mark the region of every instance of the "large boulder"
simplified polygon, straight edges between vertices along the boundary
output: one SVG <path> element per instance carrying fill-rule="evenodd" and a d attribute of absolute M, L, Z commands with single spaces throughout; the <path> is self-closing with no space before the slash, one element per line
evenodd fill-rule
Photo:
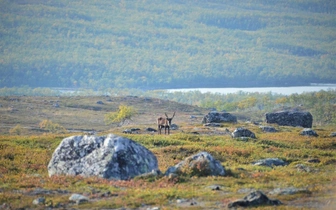
<path fill-rule="evenodd" d="M 203 117 L 202 122 L 203 124 L 210 123 L 226 123 L 224 122 L 236 123 L 237 121 L 237 117 L 229 113 L 223 112 L 211 111 L 213 112 L 209 112 L 206 116 Z"/>
<path fill-rule="evenodd" d="M 225 174 L 225 170 L 224 168 L 219 161 L 213 158 L 209 153 L 205 152 L 201 152 L 199 153 L 191 156 L 182 161 L 176 165 L 169 168 L 168 169 L 165 173 L 167 176 L 172 173 L 182 174 L 191 173 L 191 175 L 202 176 L 224 176 Z"/>
<path fill-rule="evenodd" d="M 74 136 L 63 139 L 63 140 L 54 152 L 48 166 L 49 176 L 58 175 L 62 174 L 67 175 L 96 176 L 108 179 L 126 180 L 142 174 L 150 172 L 153 170 L 158 170 L 158 166 L 157 159 L 153 153 L 144 147 L 129 139 L 111 134 L 107 136 L 98 137 L 96 136 Z"/>
<path fill-rule="evenodd" d="M 296 111 L 291 110 L 293 111 L 282 111 L 271 113 L 266 113 L 266 122 L 269 123 L 275 123 L 282 126 L 291 126 L 296 127 L 298 126 L 306 128 L 312 128 L 313 118 L 310 112 Z"/>

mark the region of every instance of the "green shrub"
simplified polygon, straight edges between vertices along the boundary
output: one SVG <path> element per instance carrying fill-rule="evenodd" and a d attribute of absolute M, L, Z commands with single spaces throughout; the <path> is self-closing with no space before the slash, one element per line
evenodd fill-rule
<path fill-rule="evenodd" d="M 62 126 L 56 123 L 54 123 L 50 120 L 44 120 L 39 123 L 39 128 L 47 131 L 53 133 L 67 133 L 67 130 Z"/>
<path fill-rule="evenodd" d="M 19 124 L 9 130 L 9 133 L 12 135 L 20 135 L 24 133 L 25 131 L 25 129 Z"/>

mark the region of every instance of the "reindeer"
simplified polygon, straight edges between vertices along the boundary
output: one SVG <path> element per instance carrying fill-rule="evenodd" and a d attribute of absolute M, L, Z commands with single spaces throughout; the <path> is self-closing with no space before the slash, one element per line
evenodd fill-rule
<path fill-rule="evenodd" d="M 173 115 L 170 119 L 166 113 L 165 114 L 166 118 L 162 117 L 159 117 L 157 120 L 158 129 L 158 133 L 161 134 L 161 129 L 164 128 L 165 130 L 165 135 L 166 133 L 167 128 L 168 130 L 168 136 L 170 133 L 171 122 L 175 115 L 175 111 Z"/>

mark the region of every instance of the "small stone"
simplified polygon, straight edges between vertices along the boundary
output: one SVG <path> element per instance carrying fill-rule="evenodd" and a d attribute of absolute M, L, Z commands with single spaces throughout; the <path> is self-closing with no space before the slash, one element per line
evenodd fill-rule
<path fill-rule="evenodd" d="M 255 134 L 249 130 L 245 128 L 240 127 L 238 128 L 237 128 L 233 131 L 231 135 L 233 137 L 231 138 L 247 137 L 252 138 L 256 138 Z"/>
<path fill-rule="evenodd" d="M 330 135 L 330 137 L 336 137 L 336 132 L 332 132 Z"/>
<path fill-rule="evenodd" d="M 176 202 L 179 204 L 184 203 L 188 200 L 184 199 L 177 199 Z"/>
<path fill-rule="evenodd" d="M 45 203 L 45 198 L 44 197 L 41 197 L 34 199 L 33 202 L 34 205 L 44 205 Z"/>
<path fill-rule="evenodd" d="M 306 160 L 308 161 L 306 162 L 313 163 L 320 163 L 321 161 L 319 159 L 315 158 L 313 159 Z"/>
<path fill-rule="evenodd" d="M 312 136 L 317 137 L 318 135 L 315 131 L 310 128 L 307 128 L 303 129 L 300 133 L 300 135 L 307 136 Z"/>
<path fill-rule="evenodd" d="M 264 205 L 279 205 L 282 203 L 278 200 L 272 200 L 268 198 L 265 194 L 260 191 L 255 191 L 250 193 L 242 199 L 239 199 L 228 204 L 228 208 L 239 207 L 255 206 Z"/>
<path fill-rule="evenodd" d="M 277 131 L 274 127 L 270 126 L 260 126 L 260 129 L 264 132 L 277 132 Z"/>
<path fill-rule="evenodd" d="M 299 170 L 297 171 L 304 172 L 311 172 L 311 169 L 308 167 L 302 164 L 297 164 L 295 167 Z"/>
<path fill-rule="evenodd" d="M 71 201 L 75 202 L 76 204 L 80 204 L 90 201 L 88 200 L 90 199 L 85 196 L 78 194 L 72 194 L 69 199 Z"/>
<path fill-rule="evenodd" d="M 266 166 L 270 167 L 277 166 L 284 166 L 288 164 L 284 161 L 278 158 L 268 158 L 264 159 L 261 159 L 256 161 L 252 163 L 253 165 Z"/>

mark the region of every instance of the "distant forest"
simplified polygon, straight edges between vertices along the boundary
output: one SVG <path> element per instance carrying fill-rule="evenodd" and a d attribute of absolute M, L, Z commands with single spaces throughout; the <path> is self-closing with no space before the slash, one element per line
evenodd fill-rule
<path fill-rule="evenodd" d="M 271 86 L 304 85 L 311 83 L 336 83 L 336 0 L 330 0 L 200 0 L 97 0 L 93 1 L 79 0 L 0 0 L 0 87 L 57 87 L 90 88 L 98 90 L 105 88 L 131 88 L 146 89 L 196 87 Z"/>

